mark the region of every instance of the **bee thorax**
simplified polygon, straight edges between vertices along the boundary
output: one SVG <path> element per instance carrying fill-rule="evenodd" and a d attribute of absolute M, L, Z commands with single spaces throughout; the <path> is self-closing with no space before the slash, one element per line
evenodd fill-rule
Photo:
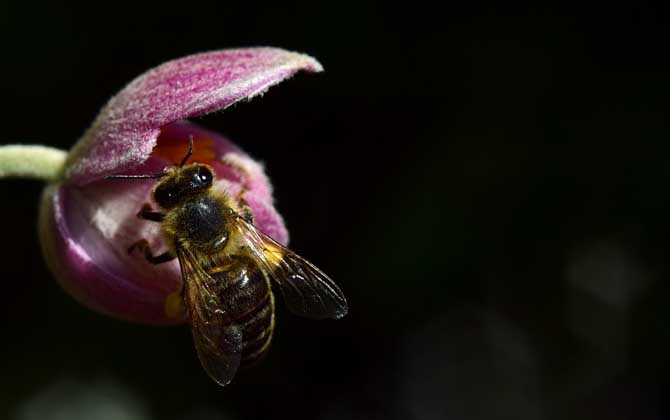
<path fill-rule="evenodd" d="M 228 237 L 228 228 L 224 210 L 224 205 L 214 197 L 204 195 L 189 201 L 175 210 L 174 219 L 180 241 L 186 243 L 192 248 L 198 248 L 210 252 L 221 248 L 226 244 Z"/>

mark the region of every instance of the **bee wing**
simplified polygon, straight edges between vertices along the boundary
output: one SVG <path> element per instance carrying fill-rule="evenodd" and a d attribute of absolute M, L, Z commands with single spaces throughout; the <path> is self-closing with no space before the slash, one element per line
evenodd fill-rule
<path fill-rule="evenodd" d="M 315 266 L 290 250 L 284 247 L 240 217 L 236 217 L 235 222 L 231 224 L 236 228 L 244 246 L 248 248 L 255 261 L 268 276 L 273 279 L 280 289 L 287 307 L 295 314 L 314 319 L 334 318 L 338 319 L 347 314 L 348 307 L 345 297 L 337 285 L 324 273 Z"/>
<path fill-rule="evenodd" d="M 233 378 L 240 364 L 242 336 L 240 329 L 230 322 L 227 309 L 217 293 L 220 286 L 201 266 L 196 257 L 189 249 L 178 249 L 177 253 L 185 286 L 185 294 L 186 306 L 189 313 L 193 338 L 197 353 L 203 367 L 208 374 L 214 381 L 223 386 L 227 385 Z"/>

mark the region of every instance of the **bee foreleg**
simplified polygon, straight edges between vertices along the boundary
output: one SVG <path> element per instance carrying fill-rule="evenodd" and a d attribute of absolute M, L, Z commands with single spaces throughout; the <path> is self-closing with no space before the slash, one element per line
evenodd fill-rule
<path fill-rule="evenodd" d="M 253 212 L 251 208 L 243 197 L 243 193 L 246 191 L 244 190 L 239 193 L 237 199 L 239 208 L 241 215 L 248 223 L 253 224 L 254 217 L 253 216 Z"/>
<path fill-rule="evenodd" d="M 138 213 L 137 216 L 145 220 L 153 221 L 158 222 L 162 222 L 164 217 L 163 213 L 152 210 L 150 204 L 145 204 Z"/>
<path fill-rule="evenodd" d="M 135 249 L 143 250 L 146 260 L 152 264 L 156 265 L 162 263 L 169 262 L 177 257 L 169 251 L 163 253 L 158 255 L 154 256 L 149 248 L 149 244 L 146 239 L 142 239 L 132 244 L 128 249 L 128 253 L 131 254 L 133 253 Z"/>
<path fill-rule="evenodd" d="M 250 187 L 250 181 L 251 175 L 245 167 L 245 164 L 239 159 L 243 159 L 239 155 L 233 153 L 229 154 L 225 154 L 221 161 L 236 172 L 240 179 L 240 183 L 242 187 L 236 198 L 241 216 L 249 223 L 253 225 L 253 213 L 251 208 L 243 197 Z"/>

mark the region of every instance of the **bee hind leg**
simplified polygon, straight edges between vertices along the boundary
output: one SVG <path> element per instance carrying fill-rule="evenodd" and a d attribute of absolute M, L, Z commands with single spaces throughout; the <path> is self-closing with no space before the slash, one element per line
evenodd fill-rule
<path fill-rule="evenodd" d="M 164 253 L 154 256 L 150 250 L 148 241 L 146 239 L 142 239 L 132 244 L 128 249 L 128 254 L 131 254 L 137 249 L 144 252 L 144 255 L 147 261 L 155 265 L 171 261 L 177 257 L 175 255 L 168 251 Z"/>

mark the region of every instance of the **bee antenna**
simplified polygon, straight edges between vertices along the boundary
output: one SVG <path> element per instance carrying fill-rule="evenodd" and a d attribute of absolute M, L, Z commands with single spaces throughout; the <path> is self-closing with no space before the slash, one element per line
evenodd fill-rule
<path fill-rule="evenodd" d="M 189 146 L 187 154 L 184 157 L 179 165 L 179 168 L 182 168 L 186 163 L 191 156 L 193 152 L 193 135 L 189 135 Z"/>
<path fill-rule="evenodd" d="M 167 175 L 167 174 L 163 172 L 161 173 L 152 174 L 138 175 L 124 175 L 120 174 L 114 175 L 110 175 L 105 177 L 106 180 L 115 179 L 156 179 L 161 178 Z"/>

